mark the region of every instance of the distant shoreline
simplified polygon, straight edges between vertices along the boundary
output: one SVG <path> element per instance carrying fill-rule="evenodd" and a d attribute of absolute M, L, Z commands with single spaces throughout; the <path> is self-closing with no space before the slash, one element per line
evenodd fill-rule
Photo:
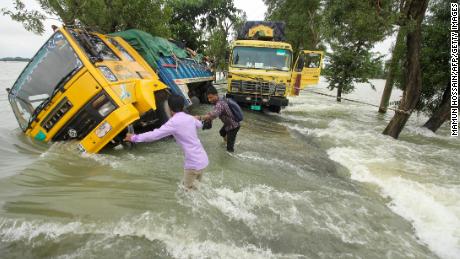
<path fill-rule="evenodd" d="M 6 57 L 4 58 L 0 58 L 0 61 L 12 61 L 25 62 L 29 62 L 30 60 L 29 58 L 17 57 Z"/>

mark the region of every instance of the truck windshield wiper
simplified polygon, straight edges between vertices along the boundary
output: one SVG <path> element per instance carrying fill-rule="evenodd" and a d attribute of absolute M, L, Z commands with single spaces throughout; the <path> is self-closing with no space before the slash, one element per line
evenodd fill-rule
<path fill-rule="evenodd" d="M 44 99 L 42 103 L 35 108 L 28 122 L 28 124 L 27 128 L 30 128 L 31 124 L 36 118 L 36 117 L 50 102 L 57 92 L 61 90 L 65 84 L 81 67 L 75 67 L 75 68 L 71 70 L 68 74 L 59 81 L 53 90 L 50 96 Z"/>
<path fill-rule="evenodd" d="M 29 119 L 28 123 L 27 128 L 31 128 L 31 123 L 35 120 L 36 116 L 40 113 L 43 108 L 47 106 L 51 100 L 52 99 L 50 95 L 49 97 L 46 98 L 41 104 L 36 107 L 31 116 Z"/>
<path fill-rule="evenodd" d="M 85 49 L 87 50 L 91 57 L 90 58 L 91 61 L 94 65 L 94 63 L 103 61 L 103 58 L 102 58 L 100 53 L 94 45 L 90 38 L 90 37 L 86 31 L 82 32 L 76 32 L 80 41 Z"/>

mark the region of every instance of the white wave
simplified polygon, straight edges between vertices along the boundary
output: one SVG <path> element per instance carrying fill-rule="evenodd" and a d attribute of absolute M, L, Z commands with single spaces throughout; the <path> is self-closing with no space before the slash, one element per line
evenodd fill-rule
<path fill-rule="evenodd" d="M 407 179 L 403 178 L 397 174 L 393 176 L 390 172 L 386 172 L 384 163 L 377 168 L 369 161 L 374 155 L 349 147 L 338 147 L 329 149 L 328 153 L 331 159 L 343 165 L 349 169 L 353 180 L 375 184 L 380 187 L 383 195 L 391 198 L 392 200 L 389 206 L 394 212 L 410 221 L 414 227 L 417 235 L 430 249 L 443 258 L 458 258 L 460 254 L 460 194 L 457 188 L 451 189 L 445 187 L 423 184 Z M 442 191 L 446 196 L 438 194 Z"/>
<path fill-rule="evenodd" d="M 267 208 L 279 217 L 282 222 L 292 224 L 302 224 L 302 219 L 294 203 L 297 201 L 302 200 L 302 195 L 285 192 L 279 192 L 270 187 L 263 185 L 257 185 L 253 187 L 247 187 L 240 191 L 236 192 L 228 188 L 219 188 L 215 190 L 218 195 L 216 198 L 208 200 L 210 204 L 220 209 L 227 216 L 234 219 L 240 219 L 251 224 L 256 223 L 257 217 L 254 211 L 263 207 Z"/>
<path fill-rule="evenodd" d="M 230 220 L 240 221 L 246 225 L 255 236 L 271 239 L 276 239 L 280 233 L 275 229 L 287 226 L 300 226 L 304 223 L 303 216 L 299 211 L 299 206 L 303 206 L 308 197 L 304 192 L 298 193 L 294 193 L 279 191 L 271 187 L 264 185 L 249 186 L 237 191 L 227 187 L 214 187 L 205 182 L 200 187 L 199 192 L 188 193 L 185 197 L 178 197 L 180 203 L 184 206 L 191 207 L 194 212 L 205 216 L 214 214 L 209 211 L 217 210 Z"/>
<path fill-rule="evenodd" d="M 109 166 L 115 169 L 119 168 L 122 166 L 122 162 L 119 157 L 109 155 L 105 154 L 95 154 L 85 153 L 81 153 L 81 157 L 88 159 L 90 159 L 102 165 Z"/>
<path fill-rule="evenodd" d="M 300 116 L 292 115 L 286 115 L 288 114 L 282 116 L 290 120 L 297 121 L 313 123 L 319 123 L 323 121 L 320 119 L 309 117 Z"/>
<path fill-rule="evenodd" d="M 254 152 L 242 152 L 244 153 L 239 153 L 235 155 L 238 158 L 245 160 L 250 160 L 263 163 L 263 164 L 281 167 L 285 167 L 289 168 L 293 170 L 299 174 L 300 173 L 304 171 L 299 167 L 292 164 L 286 161 L 279 159 L 271 157 L 270 159 L 264 158 L 259 154 Z"/>
<path fill-rule="evenodd" d="M 127 218 L 111 224 L 107 223 L 85 223 L 81 222 L 59 223 L 52 223 L 40 221 L 25 221 L 6 219 L 0 219 L 0 239 L 4 242 L 20 241 L 33 242 L 35 238 L 40 237 L 57 242 L 65 235 L 79 235 L 88 234 L 103 235 L 102 239 L 130 236 L 141 237 L 151 241 L 159 241 L 164 244 L 168 254 L 175 258 L 300 258 L 300 255 L 290 254 L 278 254 L 274 253 L 270 250 L 250 244 L 237 244 L 226 241 L 219 242 L 214 240 L 200 240 L 199 235 L 193 228 L 178 224 L 174 219 L 165 219 L 147 212 L 139 216 L 131 218 Z M 91 253 L 85 247 L 76 250 L 74 254 L 64 257 L 77 257 L 84 256 L 85 252 Z"/>

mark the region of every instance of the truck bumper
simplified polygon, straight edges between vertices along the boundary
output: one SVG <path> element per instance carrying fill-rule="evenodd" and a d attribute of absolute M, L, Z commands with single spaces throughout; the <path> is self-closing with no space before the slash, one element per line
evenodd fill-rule
<path fill-rule="evenodd" d="M 258 96 L 256 97 L 255 95 L 243 94 L 228 93 L 227 92 L 226 97 L 234 100 L 238 103 L 243 104 L 269 106 L 275 106 L 284 107 L 288 105 L 289 101 L 286 97 L 264 96 Z"/>
<path fill-rule="evenodd" d="M 139 115 L 138 111 L 132 104 L 128 104 L 118 108 L 109 115 L 94 129 L 80 142 L 79 147 L 80 151 L 90 153 L 96 153 L 100 151 L 109 141 L 116 137 L 119 133 L 136 120 L 139 119 Z M 103 127 L 105 128 L 105 132 L 99 133 Z"/>

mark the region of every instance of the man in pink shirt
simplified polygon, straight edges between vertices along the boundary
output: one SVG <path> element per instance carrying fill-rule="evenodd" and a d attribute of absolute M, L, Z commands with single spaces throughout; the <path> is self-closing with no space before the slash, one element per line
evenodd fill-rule
<path fill-rule="evenodd" d="M 184 104 L 184 99 L 180 96 L 174 95 L 168 98 L 168 104 L 172 112 L 172 117 L 161 127 L 152 131 L 141 134 L 127 134 L 124 140 L 138 143 L 139 142 L 152 142 L 168 136 L 173 136 L 184 152 L 184 175 L 183 184 L 188 189 L 195 188 L 194 183 L 195 180 L 201 181 L 203 170 L 209 165 L 208 157 L 198 137 L 197 129 L 202 128 L 202 123 L 194 117 L 183 112 Z"/>

